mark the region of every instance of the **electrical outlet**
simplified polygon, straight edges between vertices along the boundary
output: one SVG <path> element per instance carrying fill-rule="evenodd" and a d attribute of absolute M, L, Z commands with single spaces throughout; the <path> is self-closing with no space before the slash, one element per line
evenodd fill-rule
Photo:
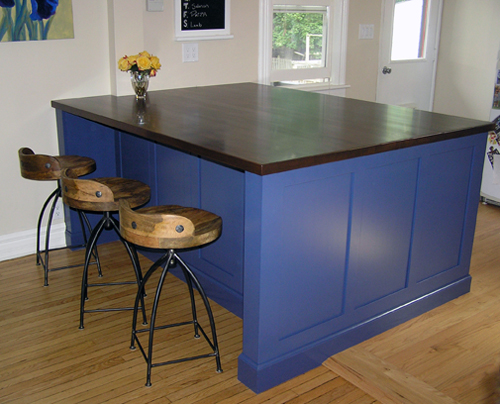
<path fill-rule="evenodd" d="M 183 62 L 197 62 L 198 60 L 198 43 L 183 43 L 182 46 L 183 58 Z"/>
<path fill-rule="evenodd" d="M 55 220 L 64 219 L 63 205 L 61 199 L 58 199 L 56 206 L 54 210 L 54 214 L 53 219 Z"/>

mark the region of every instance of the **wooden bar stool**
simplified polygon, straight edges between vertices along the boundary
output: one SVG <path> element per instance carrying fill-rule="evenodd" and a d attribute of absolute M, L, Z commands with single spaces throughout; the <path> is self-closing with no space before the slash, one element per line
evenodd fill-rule
<path fill-rule="evenodd" d="M 44 286 L 48 286 L 48 272 L 76 266 L 75 265 L 49 269 L 50 236 L 50 232 L 55 208 L 58 200 L 61 196 L 61 187 L 60 180 L 63 169 L 72 168 L 76 176 L 83 176 L 93 172 L 96 168 L 96 163 L 92 158 L 71 155 L 63 156 L 53 156 L 41 154 L 35 154 L 30 148 L 24 147 L 18 150 L 22 178 L 39 181 L 57 181 L 57 187 L 48 197 L 43 205 L 39 215 L 37 226 L 36 257 L 36 265 L 43 265 L 44 273 Z M 41 251 L 40 244 L 40 236 L 43 217 L 46 209 L 52 200 L 52 203 L 48 219 L 45 242 L 45 249 Z M 86 233 L 84 220 L 89 232 L 91 231 L 90 223 L 82 212 L 78 210 L 79 217 L 84 239 L 84 244 L 86 244 Z M 100 274 L 101 271 L 97 255 L 95 252 L 96 261 Z"/>
<path fill-rule="evenodd" d="M 131 349 L 135 349 L 136 341 L 147 363 L 147 375 L 146 386 L 151 386 L 151 371 L 153 367 L 209 357 L 216 357 L 217 372 L 222 372 L 214 318 L 208 299 L 200 283 L 194 273 L 179 256 L 176 250 L 203 246 L 217 239 L 221 233 L 222 225 L 222 219 L 215 214 L 199 209 L 182 207 L 174 205 L 143 208 L 133 212 L 126 200 L 120 200 L 120 230 L 123 238 L 134 245 L 166 251 L 150 268 L 142 280 L 135 302 L 132 328 Z M 153 339 L 155 330 L 181 326 L 194 324 L 194 337 L 199 338 L 201 333 L 209 344 L 212 352 L 206 354 L 170 360 L 165 362 L 153 363 Z M 158 304 L 162 290 L 169 268 L 179 263 L 185 277 L 190 294 L 192 314 L 192 320 L 178 323 L 159 326 L 155 326 Z M 154 302 L 151 311 L 150 326 L 146 329 L 137 330 L 137 314 L 140 301 L 144 293 L 144 288 L 151 275 L 162 266 L 162 272 L 156 290 Z M 193 288 L 193 283 L 198 291 L 205 305 L 211 329 L 212 339 L 209 338 L 198 321 Z M 149 331 L 149 343 L 146 354 L 137 334 Z M 130 248 L 135 250 L 134 246 Z"/>
<path fill-rule="evenodd" d="M 87 179 L 80 179 L 72 169 L 63 170 L 62 179 L 62 193 L 64 202 L 70 207 L 84 211 L 101 212 L 103 216 L 93 229 L 87 244 L 81 290 L 80 319 L 80 329 L 84 329 L 84 313 L 97 312 L 132 310 L 132 307 L 108 308 L 85 310 L 85 302 L 88 298 L 88 287 L 97 286 L 108 286 L 130 284 L 135 283 L 139 286 L 142 279 L 142 275 L 135 251 L 131 250 L 128 243 L 124 244 L 131 258 L 137 282 L 128 282 L 88 283 L 88 270 L 91 254 L 103 230 L 114 230 L 123 242 L 120 234 L 118 221 L 111 214 L 119 210 L 119 200 L 126 200 L 134 208 L 142 205 L 148 202 L 150 198 L 150 187 L 140 181 L 115 177 Z M 144 303 L 142 299 L 142 311 L 146 323 Z"/>

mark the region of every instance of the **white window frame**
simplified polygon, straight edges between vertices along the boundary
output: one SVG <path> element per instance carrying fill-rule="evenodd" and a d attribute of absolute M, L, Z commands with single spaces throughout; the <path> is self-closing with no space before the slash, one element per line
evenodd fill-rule
<path fill-rule="evenodd" d="M 301 88 L 310 87 L 317 88 L 321 87 L 330 88 L 338 86 L 345 87 L 345 83 L 347 36 L 348 12 L 349 0 L 260 0 L 259 37 L 259 83 L 264 84 L 270 84 L 275 81 L 296 80 L 298 78 L 291 78 L 291 74 L 301 75 L 300 70 L 313 70 L 311 69 L 299 69 L 292 71 L 282 70 L 273 72 L 271 68 L 272 62 L 273 5 L 311 5 L 328 6 L 330 11 L 329 24 L 328 28 L 326 69 L 313 69 L 319 72 L 318 77 L 330 77 L 330 82 L 326 84 L 293 86 L 295 88 Z"/>

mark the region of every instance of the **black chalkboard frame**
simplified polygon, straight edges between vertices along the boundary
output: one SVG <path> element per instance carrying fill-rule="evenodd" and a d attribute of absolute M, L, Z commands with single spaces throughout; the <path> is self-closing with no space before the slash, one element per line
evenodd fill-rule
<path fill-rule="evenodd" d="M 224 19 L 224 27 L 220 29 L 203 29 L 183 30 L 183 14 L 185 10 L 183 7 L 184 0 L 174 0 L 175 28 L 175 39 L 178 41 L 203 40 L 232 39 L 233 37 L 230 30 L 230 0 L 225 0 Z M 206 2 L 202 0 L 194 2 L 200 4 Z"/>

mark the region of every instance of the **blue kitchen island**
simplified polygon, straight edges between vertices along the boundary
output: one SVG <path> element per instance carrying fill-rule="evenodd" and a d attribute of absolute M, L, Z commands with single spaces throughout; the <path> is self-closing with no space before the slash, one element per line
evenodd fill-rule
<path fill-rule="evenodd" d="M 243 319 L 243 350 L 239 358 L 238 379 L 256 392 L 261 392 L 320 365 L 326 358 L 470 291 L 469 269 L 487 134 L 491 123 L 398 107 L 250 83 L 224 85 L 156 91 L 150 92 L 145 102 L 132 96 L 103 96 L 55 101 L 61 154 L 77 154 L 95 158 L 98 167 L 93 176 L 122 176 L 140 180 L 152 186 L 151 205 L 174 204 L 203 208 L 223 217 L 223 235 L 209 247 L 183 253 L 214 300 Z M 81 239 L 76 215 L 67 215 L 67 234 L 71 244 Z"/>

